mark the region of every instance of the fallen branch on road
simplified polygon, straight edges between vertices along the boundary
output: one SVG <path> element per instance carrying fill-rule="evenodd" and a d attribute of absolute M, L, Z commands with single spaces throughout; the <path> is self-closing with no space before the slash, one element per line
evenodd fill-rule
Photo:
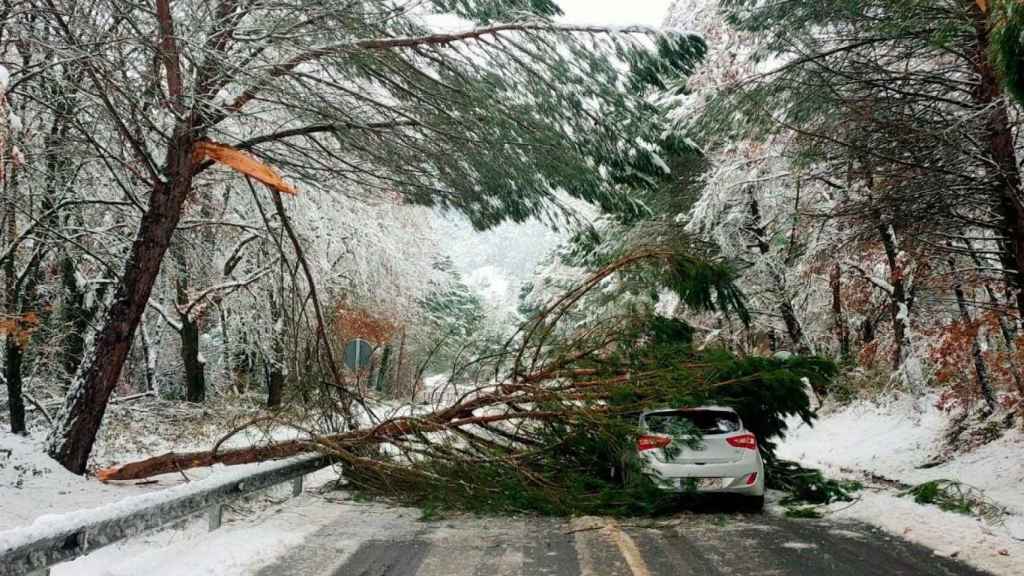
<path fill-rule="evenodd" d="M 651 515 L 669 509 L 677 500 L 646 479 L 636 457 L 637 413 L 654 408 L 719 402 L 734 406 L 768 452 L 774 449 L 770 440 L 785 428 L 784 416 L 812 417 L 802 378 L 815 382 L 832 377 L 835 369 L 826 361 L 810 358 L 786 360 L 735 357 L 723 352 L 696 352 L 690 340 L 691 330 L 683 322 L 639 314 L 629 307 L 624 313 L 599 315 L 589 322 L 569 313 L 593 292 L 602 292 L 609 276 L 643 264 L 666 276 L 683 301 L 701 309 L 734 309 L 742 304 L 739 294 L 729 286 L 708 286 L 729 277 L 707 264 L 663 250 L 646 250 L 613 261 L 527 322 L 499 353 L 486 356 L 495 360 L 490 382 L 462 382 L 456 399 L 445 405 L 439 400 L 428 413 L 390 417 L 365 428 L 324 434 L 285 422 L 281 424 L 305 431 L 305 438 L 245 448 L 222 449 L 223 442 L 246 427 L 235 429 L 208 451 L 164 455 L 97 471 L 100 480 L 132 480 L 214 464 L 234 465 L 284 458 L 307 452 L 320 452 L 342 463 L 348 487 L 373 495 L 388 496 L 432 510 L 457 509 L 496 513 Z"/>

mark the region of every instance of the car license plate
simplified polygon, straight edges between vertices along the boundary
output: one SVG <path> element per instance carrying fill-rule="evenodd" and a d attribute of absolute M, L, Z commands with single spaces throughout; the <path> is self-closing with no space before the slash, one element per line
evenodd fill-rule
<path fill-rule="evenodd" d="M 722 478 L 698 478 L 696 484 L 698 490 L 704 489 L 704 490 L 721 488 L 722 484 Z"/>

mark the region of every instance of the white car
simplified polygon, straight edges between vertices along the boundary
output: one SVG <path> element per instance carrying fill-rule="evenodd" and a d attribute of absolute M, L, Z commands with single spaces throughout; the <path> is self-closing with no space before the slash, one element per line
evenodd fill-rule
<path fill-rule="evenodd" d="M 698 492 L 734 494 L 743 497 L 744 509 L 758 512 L 763 508 L 765 488 L 764 467 L 755 435 L 745 429 L 737 413 L 732 408 L 712 406 L 647 411 L 640 415 L 640 434 L 637 441 L 637 451 L 645 474 L 660 487 L 666 490 L 683 492 L 693 490 Z M 695 439 L 694 428 L 700 432 L 697 448 L 689 446 Z"/>

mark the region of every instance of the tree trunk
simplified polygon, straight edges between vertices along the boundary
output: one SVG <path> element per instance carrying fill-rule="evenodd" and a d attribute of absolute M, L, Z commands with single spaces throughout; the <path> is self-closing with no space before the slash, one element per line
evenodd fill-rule
<path fill-rule="evenodd" d="M 999 79 L 989 59 L 990 31 L 990 19 L 986 9 L 974 0 L 965 0 L 965 4 L 973 19 L 975 35 L 970 58 L 978 78 L 971 94 L 979 109 L 983 111 L 986 136 L 984 145 L 992 163 L 986 163 L 988 175 L 998 191 L 1006 239 L 1001 244 L 1003 255 L 1002 262 L 1011 292 L 1011 301 L 1015 301 L 1019 317 L 1024 311 L 1024 206 L 1021 194 L 1021 178 L 1015 153 L 1013 132 Z"/>
<path fill-rule="evenodd" d="M 998 313 L 998 321 L 1006 350 L 1006 354 L 1008 361 L 1008 367 L 1016 388 L 1022 397 L 1024 397 L 1024 378 L 1017 360 L 1017 350 L 1016 339 L 1017 335 L 1016 324 L 1011 321 L 1012 317 L 1008 319 L 1009 313 Z M 986 282 L 984 286 L 988 300 L 994 310 L 1004 309 L 1004 306 L 992 285 Z M 966 246 L 970 252 L 971 258 L 977 268 L 983 268 L 984 264 L 978 254 L 974 251 L 970 241 L 966 241 Z"/>
<path fill-rule="evenodd" d="M 839 355 L 840 359 L 845 359 L 849 357 L 850 353 L 850 339 L 849 332 L 843 310 L 841 292 L 841 269 L 839 263 L 833 265 L 830 275 L 830 285 L 832 292 L 832 302 L 833 324 L 834 334 L 838 345 Z"/>
<path fill-rule="evenodd" d="M 875 326 L 873 321 L 869 317 L 865 317 L 861 324 L 861 340 L 863 345 L 871 344 L 875 339 Z"/>
<path fill-rule="evenodd" d="M 395 392 L 388 383 L 389 380 L 388 373 L 390 366 L 390 357 L 392 352 L 392 348 L 390 344 L 384 346 L 381 357 L 379 370 L 376 384 L 376 388 L 379 392 L 384 393 L 392 394 Z"/>
<path fill-rule="evenodd" d="M 75 91 L 67 89 L 82 81 L 82 69 L 73 67 L 66 70 L 62 79 L 53 83 L 50 89 L 53 96 L 54 114 L 45 140 L 45 180 L 42 207 L 44 213 L 51 211 L 62 194 L 62 188 L 70 187 L 75 178 L 71 160 L 65 148 L 76 111 L 78 100 Z M 61 321 L 67 327 L 59 351 L 59 362 L 67 378 L 72 378 L 80 365 L 86 345 L 86 335 L 95 316 L 96 306 L 87 306 L 85 287 L 80 284 L 76 262 L 59 237 L 51 239 L 58 245 L 60 274 L 63 296 L 60 308 Z M 48 219 L 48 227 L 62 231 L 67 225 L 68 216 L 63 213 L 54 213 Z"/>
<path fill-rule="evenodd" d="M 273 409 L 278 408 L 282 405 L 285 376 L 283 368 L 284 362 L 284 343 L 283 339 L 281 302 L 272 291 L 269 302 L 273 327 L 272 357 L 267 359 L 269 374 L 267 382 L 268 395 L 267 400 L 267 407 Z"/>
<path fill-rule="evenodd" d="M 892 318 L 894 350 L 892 359 L 893 369 L 910 391 L 916 393 L 923 390 L 923 376 L 920 364 L 914 353 L 910 321 L 910 305 L 902 259 L 893 227 L 879 218 L 878 230 L 880 234 L 890 272 L 889 282 L 892 287 L 890 298 L 890 314 Z"/>
<path fill-rule="evenodd" d="M 135 331 L 145 310 L 162 261 L 181 216 L 181 210 L 192 184 L 194 134 L 189 121 L 183 121 L 176 128 L 165 159 L 164 179 L 154 184 L 150 193 L 149 206 L 142 218 L 138 232 L 112 301 L 94 341 L 73 381 L 65 402 L 55 420 L 55 425 L 48 440 L 48 454 L 73 473 L 83 474 L 109 399 L 116 385 L 133 340 Z"/>
<path fill-rule="evenodd" d="M 192 319 L 187 315 L 182 315 L 181 320 L 181 357 L 183 362 L 186 394 L 186 401 L 200 403 L 204 401 L 206 396 L 205 369 L 205 363 L 199 351 L 200 330 L 197 322 Z"/>
<path fill-rule="evenodd" d="M 400 339 L 399 348 L 397 359 L 395 377 L 395 383 L 394 387 L 397 394 L 406 392 L 403 385 L 405 362 L 406 330 L 403 326 Z M 415 381 L 408 387 L 408 392 L 412 401 L 416 400 L 417 387 Z"/>
<path fill-rule="evenodd" d="M 10 431 L 14 434 L 26 434 L 28 430 L 25 424 L 25 399 L 23 395 L 22 372 L 22 359 L 24 355 L 21 344 L 18 340 L 18 322 L 19 314 L 17 282 L 17 267 L 15 263 L 15 255 L 13 252 L 7 259 L 4 266 L 4 291 L 6 295 L 6 310 L 8 318 L 13 319 L 13 326 L 4 337 L 4 361 L 3 374 L 7 384 L 7 398 L 10 414 Z M 14 206 L 17 185 L 16 178 L 12 175 L 10 185 L 7 190 L 8 195 L 6 213 L 8 242 L 13 242 L 17 233 Z"/>
<path fill-rule="evenodd" d="M 24 434 L 26 430 L 21 368 L 23 354 L 19 340 L 19 300 L 17 274 L 17 251 L 15 248 L 4 263 L 4 284 L 5 288 L 4 309 L 13 326 L 4 334 L 4 377 L 6 381 L 8 396 L 11 433 Z M 4 219 L 7 225 L 4 231 L 11 246 L 17 241 L 17 203 L 18 181 L 16 172 L 9 165 L 10 179 L 4 178 L 5 199 L 4 210 Z"/>
<path fill-rule="evenodd" d="M 23 353 L 15 335 L 8 335 L 5 340 L 5 354 L 4 375 L 7 385 L 11 433 L 22 434 L 27 433 L 21 369 Z"/>
<path fill-rule="evenodd" d="M 159 398 L 159 393 L 156 376 L 157 372 L 157 350 L 149 335 L 147 323 L 143 317 L 140 324 L 141 332 L 141 340 L 143 347 L 143 352 L 145 359 L 145 374 L 147 391 L 153 393 L 155 397 Z"/>
<path fill-rule="evenodd" d="M 979 335 L 975 334 L 972 338 L 971 352 L 974 365 L 977 385 L 980 393 L 990 413 L 995 411 L 996 403 L 980 343 Z M 956 263 L 954 258 L 949 258 L 949 264 L 953 280 L 953 289 L 957 302 L 961 320 L 966 325 L 971 325 L 972 319 L 967 304 L 960 277 L 956 272 Z"/>
<path fill-rule="evenodd" d="M 203 402 L 206 396 L 205 363 L 200 352 L 200 329 L 198 315 L 186 309 L 190 301 L 189 287 L 191 283 L 190 272 L 185 245 L 179 243 L 170 248 L 176 265 L 176 276 L 175 287 L 181 338 L 180 354 L 184 371 L 184 385 L 186 401 L 198 403 Z"/>
<path fill-rule="evenodd" d="M 70 377 L 74 375 L 81 363 L 86 344 L 86 336 L 91 318 L 85 303 L 85 292 L 79 284 L 77 273 L 74 261 L 69 257 L 63 256 L 61 260 L 61 277 L 64 296 L 61 308 L 61 318 L 68 331 L 64 338 L 64 342 L 60 349 L 60 362 L 66 374 Z"/>
<path fill-rule="evenodd" d="M 779 310 L 782 317 L 791 341 L 799 354 L 806 354 L 810 352 L 804 337 L 801 324 L 796 317 L 795 310 L 787 297 L 779 306 Z"/>

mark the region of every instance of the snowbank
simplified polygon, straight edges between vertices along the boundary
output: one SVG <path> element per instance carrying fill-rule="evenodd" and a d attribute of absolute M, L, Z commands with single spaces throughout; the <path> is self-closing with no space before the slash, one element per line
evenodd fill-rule
<path fill-rule="evenodd" d="M 209 533 L 204 517 L 179 527 L 147 533 L 98 550 L 73 561 L 55 566 L 51 572 L 54 576 L 125 575 L 169 576 L 174 575 L 228 575 L 251 574 L 280 558 L 283 554 L 308 540 L 316 530 L 346 514 L 358 516 L 362 512 L 350 503 L 336 503 L 308 492 L 297 498 L 292 498 L 280 506 L 258 506 L 255 511 L 242 510 L 226 514 L 224 527 Z M 309 484 L 312 488 L 336 477 L 329 469 L 313 475 Z M 285 492 L 290 488 L 285 484 L 277 490 Z M 332 547 L 340 546 L 338 542 L 331 542 Z"/>
<path fill-rule="evenodd" d="M 96 507 L 62 513 L 40 515 L 29 525 L 0 531 L 0 550 L 11 549 L 43 539 L 61 536 L 82 526 L 101 522 L 116 521 L 122 524 L 133 521 L 131 517 L 135 513 L 163 504 L 169 504 L 179 499 L 247 479 L 256 471 L 267 472 L 286 467 L 305 461 L 310 457 L 301 457 L 292 459 L 227 467 L 218 465 L 213 467 L 214 472 L 204 479 L 144 494 L 127 497 Z"/>
<path fill-rule="evenodd" d="M 858 520 L 876 525 L 892 533 L 932 548 L 938 554 L 954 556 L 993 573 L 1018 576 L 1024 572 L 1024 457 L 1024 432 L 1011 430 L 1001 437 L 970 452 L 955 455 L 941 464 L 921 469 L 942 451 L 944 435 L 950 422 L 948 415 L 935 408 L 935 397 L 916 402 L 904 397 L 882 402 L 859 401 L 838 409 L 824 410 L 813 428 L 793 420 L 788 437 L 779 447 L 779 456 L 823 469 L 828 476 L 867 481 L 868 486 L 854 503 L 838 503 L 830 507 L 830 517 Z M 984 492 L 985 496 L 1006 509 L 1011 514 L 994 523 L 942 510 L 935 506 L 916 504 L 910 497 L 899 496 L 899 490 L 886 485 L 882 478 L 913 486 L 930 480 L 947 479 L 960 481 Z"/>
<path fill-rule="evenodd" d="M 908 484 L 916 484 L 937 479 L 954 479 L 984 491 L 987 496 L 1017 515 L 1024 515 L 1024 436 L 1019 429 L 1010 430 L 1000 438 L 969 453 L 960 454 L 937 466 L 926 468 L 920 466 L 932 461 L 942 448 L 943 439 L 950 417 L 935 407 L 934 397 L 917 403 L 918 411 L 910 400 L 904 398 L 882 403 L 860 401 L 838 410 L 823 413 L 812 428 L 800 422 L 791 422 L 790 434 L 778 450 L 783 458 L 797 460 L 828 469 L 834 473 L 869 472 Z"/>
<path fill-rule="evenodd" d="M 0 432 L 0 503 L 0 530 L 5 530 L 30 523 L 41 516 L 100 506 L 165 487 L 152 484 L 134 485 L 108 485 L 72 474 L 48 457 L 45 453 L 41 442 L 5 432 Z"/>

